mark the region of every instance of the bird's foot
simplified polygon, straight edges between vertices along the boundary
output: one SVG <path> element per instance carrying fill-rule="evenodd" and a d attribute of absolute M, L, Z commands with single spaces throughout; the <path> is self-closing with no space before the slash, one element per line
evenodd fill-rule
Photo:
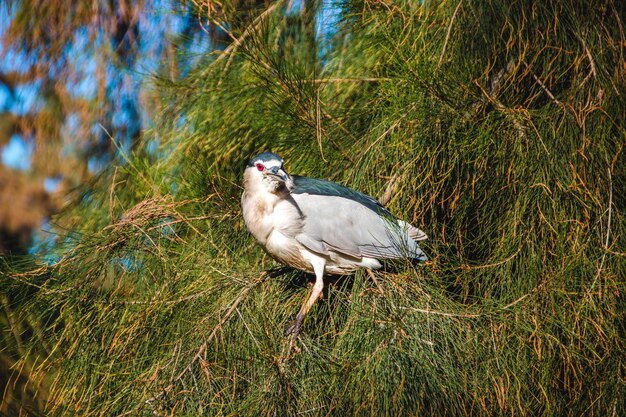
<path fill-rule="evenodd" d="M 304 318 L 304 315 L 299 314 L 296 319 L 289 324 L 286 328 L 285 333 L 290 339 L 289 345 L 288 356 L 291 356 L 292 352 L 298 353 L 300 350 L 297 345 L 297 341 L 299 336 L 299 330 Z"/>
<path fill-rule="evenodd" d="M 285 329 L 285 336 L 290 336 L 294 339 L 298 338 L 299 331 L 302 321 L 302 320 L 298 315 L 298 317 L 287 325 Z"/>

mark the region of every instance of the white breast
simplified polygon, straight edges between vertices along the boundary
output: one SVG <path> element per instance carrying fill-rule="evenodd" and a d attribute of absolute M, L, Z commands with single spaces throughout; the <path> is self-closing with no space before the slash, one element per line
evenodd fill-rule
<path fill-rule="evenodd" d="M 244 192 L 242 199 L 242 205 L 244 220 L 249 231 L 268 252 L 284 262 L 289 263 L 287 259 L 299 251 L 301 245 L 295 240 L 295 236 L 302 230 L 302 218 L 298 209 L 289 198 L 285 199 L 271 193 L 250 193 Z"/>
<path fill-rule="evenodd" d="M 242 208 L 244 220 L 247 227 L 250 232 L 261 244 L 265 244 L 274 226 L 274 218 L 273 213 L 277 198 L 272 198 L 271 194 L 267 196 L 259 193 L 252 193 L 244 192 L 242 196 Z"/>

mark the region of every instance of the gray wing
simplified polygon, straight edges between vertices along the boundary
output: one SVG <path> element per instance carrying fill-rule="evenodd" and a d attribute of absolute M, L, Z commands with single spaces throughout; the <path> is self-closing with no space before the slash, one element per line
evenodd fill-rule
<path fill-rule="evenodd" d="M 375 199 L 365 194 L 337 183 L 320 179 L 293 175 L 291 193 L 294 194 L 305 194 L 343 197 L 358 202 L 376 213 L 392 217 L 391 213 L 385 208 Z"/>
<path fill-rule="evenodd" d="M 387 211 L 383 209 L 382 215 L 360 202 L 345 197 L 334 195 L 323 195 L 303 193 L 292 193 L 292 197 L 300 209 L 304 217 L 304 226 L 302 231 L 296 238 L 299 242 L 313 251 L 323 254 L 327 254 L 332 251 L 359 258 L 364 256 L 381 259 L 406 257 L 425 261 L 426 257 L 419 247 L 416 241 L 409 236 L 408 224 L 403 222 L 399 224 L 395 218 L 387 215 Z"/>

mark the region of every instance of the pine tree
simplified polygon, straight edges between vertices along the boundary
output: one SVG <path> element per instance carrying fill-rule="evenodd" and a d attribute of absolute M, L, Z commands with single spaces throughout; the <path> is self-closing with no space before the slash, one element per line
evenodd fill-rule
<path fill-rule="evenodd" d="M 28 381 L 47 390 L 46 414 L 55 415 L 390 415 L 620 415 L 624 413 L 626 241 L 624 145 L 626 116 L 624 2 L 607 0 L 591 5 L 583 1 L 535 2 L 461 0 L 424 2 L 346 1 L 336 4 L 337 22 L 319 33 L 316 23 L 329 10 L 316 2 L 275 2 L 247 10 L 247 24 L 230 28 L 208 8 L 197 7 L 202 18 L 223 29 L 233 41 L 223 51 L 196 59 L 192 69 L 180 79 L 154 77 L 163 101 L 154 136 L 161 144 L 158 154 L 139 147 L 103 175 L 56 219 L 66 232 L 42 265 L 8 273 L 1 287 L 20 296 L 20 326 L 33 329 L 21 363 L 33 363 Z M 380 198 L 392 212 L 425 230 L 431 238 L 423 247 L 432 260 L 423 265 L 397 264 L 376 273 L 377 284 L 365 273 L 330 280 L 322 298 L 306 318 L 295 354 L 282 331 L 307 295 L 308 275 L 281 267 L 262 253 L 246 231 L 240 214 L 241 177 L 246 158 L 265 149 L 282 154 L 289 172 L 332 179 Z"/>

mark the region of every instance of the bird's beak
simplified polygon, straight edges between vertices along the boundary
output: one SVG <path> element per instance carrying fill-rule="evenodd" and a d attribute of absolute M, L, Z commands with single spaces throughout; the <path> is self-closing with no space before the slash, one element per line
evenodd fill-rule
<path fill-rule="evenodd" d="M 289 175 L 281 168 L 277 167 L 273 167 L 268 169 L 270 175 L 284 182 L 288 181 L 289 179 Z"/>

